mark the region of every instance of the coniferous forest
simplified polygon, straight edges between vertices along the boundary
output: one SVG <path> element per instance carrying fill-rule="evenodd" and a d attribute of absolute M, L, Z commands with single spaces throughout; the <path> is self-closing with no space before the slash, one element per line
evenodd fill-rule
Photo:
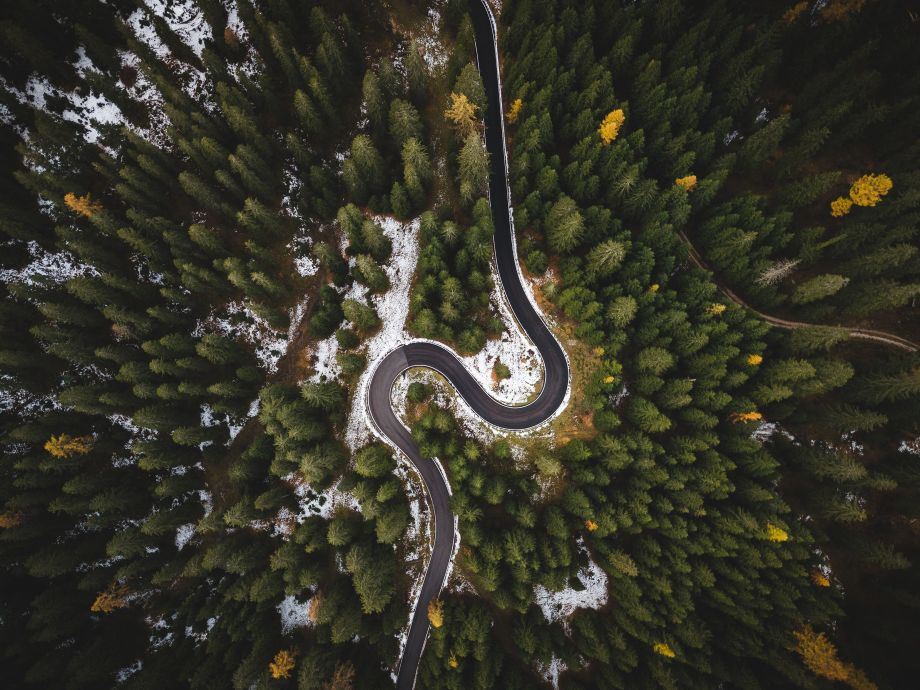
<path fill-rule="evenodd" d="M 523 280 L 569 358 L 571 380 L 566 409 L 533 434 L 481 429 L 441 375 L 409 369 L 392 402 L 423 456 L 443 466 L 459 539 L 444 588 L 424 612 L 414 606 L 431 548 L 433 512 L 418 474 L 366 421 L 364 397 L 372 367 L 392 348 L 417 337 L 449 345 L 492 393 L 519 404 L 539 395 L 541 374 L 526 371 L 527 343 L 517 349 L 495 269 L 483 116 L 488 102 L 468 0 L 3 0 L 0 20 L 0 684 L 11 689 L 357 690 L 394 687 L 411 617 L 424 614 L 430 627 L 414 686 L 420 689 L 909 689 L 920 679 L 920 10 L 910 0 L 578 0 L 488 0 L 496 19 L 511 202 Z"/>

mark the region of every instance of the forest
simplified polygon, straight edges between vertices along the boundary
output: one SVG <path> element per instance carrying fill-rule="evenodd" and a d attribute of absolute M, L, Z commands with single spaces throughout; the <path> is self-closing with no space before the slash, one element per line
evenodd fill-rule
<path fill-rule="evenodd" d="M 439 341 L 480 366 L 483 386 L 514 382 L 520 364 L 493 354 L 515 324 L 499 309 L 482 116 L 487 106 L 467 0 L 5 0 L 0 7 L 0 641 L 5 688 L 343 690 L 393 688 L 427 555 L 432 517 L 420 479 L 363 421 L 363 386 L 380 353 L 413 337 Z M 920 122 L 920 12 L 907 0 L 657 0 L 490 0 L 497 24 L 511 200 L 522 274 L 569 357 L 573 376 L 570 406 L 538 436 L 478 432 L 438 375 L 408 379 L 396 407 L 423 455 L 443 465 L 460 539 L 445 588 L 424 614 L 431 628 L 414 685 L 421 689 L 908 689 L 920 674 Z"/>

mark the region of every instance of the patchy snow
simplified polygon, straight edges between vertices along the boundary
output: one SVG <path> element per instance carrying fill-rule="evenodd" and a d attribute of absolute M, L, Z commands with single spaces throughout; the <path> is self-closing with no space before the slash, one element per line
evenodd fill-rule
<path fill-rule="evenodd" d="M 374 217 L 374 221 L 382 227 L 384 234 L 392 241 L 392 257 L 384 269 L 392 287 L 384 294 L 371 296 L 371 301 L 382 322 L 381 330 L 366 342 L 368 361 L 374 365 L 393 349 L 411 339 L 405 328 L 409 307 L 409 291 L 419 254 L 419 244 L 418 239 L 419 219 L 404 224 L 390 217 Z M 353 451 L 370 439 L 371 432 L 366 412 L 365 398 L 371 375 L 376 367 L 370 366 L 363 371 L 356 387 L 345 431 L 345 441 Z"/>
<path fill-rule="evenodd" d="M 771 439 L 776 434 L 782 435 L 791 441 L 795 441 L 795 437 L 787 431 L 783 430 L 778 423 L 766 421 L 761 421 L 757 428 L 751 434 L 751 438 L 761 442 L 765 442 Z"/>
<path fill-rule="evenodd" d="M 190 541 L 195 535 L 197 530 L 194 523 L 187 523 L 179 526 L 176 531 L 175 542 L 177 550 L 181 551 Z"/>
<path fill-rule="evenodd" d="M 487 392 L 503 403 L 522 403 L 537 392 L 537 387 L 542 377 L 542 362 L 534 346 L 519 327 L 496 281 L 491 297 L 491 303 L 502 319 L 505 329 L 500 339 L 488 341 L 482 351 L 473 356 L 461 357 L 465 367 Z M 511 376 L 497 383 L 493 376 L 494 367 L 497 361 L 509 367 Z"/>
<path fill-rule="evenodd" d="M 587 567 L 581 569 L 576 576 L 584 589 L 578 590 L 568 587 L 557 592 L 551 592 L 539 584 L 534 587 L 534 595 L 535 601 L 549 622 L 555 622 L 566 619 L 578 609 L 587 608 L 597 609 L 606 604 L 608 596 L 607 588 L 608 578 L 605 572 L 589 557 Z M 583 540 L 579 537 L 577 542 L 579 551 L 586 553 Z"/>
<path fill-rule="evenodd" d="M 335 380 L 340 375 L 341 371 L 337 361 L 338 346 L 338 342 L 334 334 L 327 338 L 318 342 L 313 353 L 313 364 L 314 374 L 307 380 L 311 382 Z"/>
<path fill-rule="evenodd" d="M 76 91 L 65 92 L 51 84 L 46 77 L 32 74 L 26 83 L 24 91 L 20 91 L 0 77 L 0 87 L 7 91 L 22 104 L 47 112 L 51 112 L 46 101 L 49 96 L 64 102 L 60 115 L 64 120 L 81 124 L 87 129 L 83 139 L 90 143 L 96 142 L 100 137 L 99 125 L 116 124 L 124 124 L 125 120 L 119 108 L 108 100 L 105 96 L 93 94 L 83 95 Z"/>
<path fill-rule="evenodd" d="M 141 670 L 143 666 L 142 660 L 138 659 L 131 664 L 118 670 L 115 675 L 116 684 L 121 684 L 127 681 L 132 676 Z"/>
<path fill-rule="evenodd" d="M 920 435 L 910 440 L 902 440 L 898 448 L 898 451 L 904 453 L 908 453 L 916 455 L 920 455 Z"/>
<path fill-rule="evenodd" d="M 176 84 L 181 87 L 188 96 L 209 110 L 215 107 L 210 93 L 207 75 L 202 71 L 177 59 L 158 35 L 149 16 L 154 15 L 163 16 L 174 33 L 200 58 L 203 42 L 211 30 L 199 8 L 190 0 L 146 0 L 147 7 L 137 9 L 127 18 L 126 23 L 136 38 L 145 45 L 162 61 L 170 65 Z M 163 12 L 168 5 L 170 9 L 169 13 Z"/>
<path fill-rule="evenodd" d="M 212 31 L 201 10 L 193 0 L 144 0 L 144 3 L 153 14 L 164 18 L 172 31 L 201 59 L 206 40 L 210 39 Z M 129 24 L 134 16 L 129 17 Z"/>
<path fill-rule="evenodd" d="M 87 264 L 83 264 L 67 251 L 61 251 L 52 253 L 45 250 L 36 241 L 29 241 L 28 249 L 31 260 L 27 265 L 19 269 L 0 269 L 0 283 L 20 283 L 31 286 L 50 283 L 59 284 L 71 279 L 84 276 L 95 277 L 99 275 L 95 268 Z"/>
<path fill-rule="evenodd" d="M 337 482 L 319 494 L 295 472 L 282 478 L 292 485 L 295 494 L 299 500 L 300 512 L 293 517 L 297 523 L 301 523 L 308 517 L 315 514 L 328 520 L 339 506 L 361 513 L 360 505 L 352 494 L 340 490 Z"/>
<path fill-rule="evenodd" d="M 212 311 L 209 317 L 199 322 L 193 332 L 194 337 L 199 337 L 205 333 L 215 331 L 234 338 L 243 340 L 254 346 L 257 358 L 268 373 L 275 373 L 280 359 L 285 353 L 290 342 L 294 337 L 305 312 L 306 301 L 298 303 L 290 312 L 290 324 L 287 334 L 283 335 L 270 326 L 266 320 L 254 313 L 248 305 L 242 302 L 233 301 L 227 304 L 223 309 Z"/>
<path fill-rule="evenodd" d="M 549 664 L 538 663 L 537 666 L 538 673 L 543 677 L 546 682 L 550 683 L 555 690 L 559 690 L 559 676 L 567 670 L 567 665 L 559 658 L 553 655 Z"/>
<path fill-rule="evenodd" d="M 277 607 L 281 622 L 281 630 L 283 635 L 289 634 L 297 628 L 310 626 L 311 622 L 309 615 L 310 606 L 312 599 L 309 599 L 305 602 L 300 602 L 292 595 L 287 595 Z"/>

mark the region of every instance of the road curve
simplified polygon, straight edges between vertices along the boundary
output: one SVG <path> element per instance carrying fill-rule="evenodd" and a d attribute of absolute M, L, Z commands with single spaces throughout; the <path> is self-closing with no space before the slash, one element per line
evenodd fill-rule
<path fill-rule="evenodd" d="M 485 118 L 485 139 L 490 158 L 489 196 L 494 228 L 494 255 L 501 286 L 515 318 L 538 350 L 544 365 L 544 384 L 537 399 L 525 405 L 511 406 L 498 402 L 481 387 L 452 350 L 430 341 L 414 341 L 395 349 L 377 363 L 371 377 L 366 399 L 367 411 L 376 431 L 410 460 L 423 479 L 435 520 L 435 538 L 398 670 L 397 689 L 404 690 L 413 688 L 428 632 L 427 608 L 430 601 L 438 595 L 443 585 L 454 547 L 455 526 L 446 479 L 435 462 L 422 457 L 417 445 L 391 408 L 391 390 L 397 377 L 410 367 L 428 367 L 442 374 L 477 414 L 491 424 L 511 430 L 527 429 L 548 420 L 564 403 L 569 381 L 569 366 L 562 347 L 549 330 L 525 291 L 518 266 L 507 179 L 507 163 L 495 20 L 485 0 L 470 0 L 470 12 L 474 28 L 478 67 L 489 100 Z"/>
<path fill-rule="evenodd" d="M 900 336 L 877 330 L 843 326 L 851 338 L 881 343 L 910 352 L 916 352 L 920 347 L 911 341 Z M 720 291 L 733 302 L 747 309 L 766 322 L 776 327 L 791 330 L 802 328 L 824 326 L 824 324 L 817 324 L 787 320 L 764 313 L 751 306 L 720 281 L 716 280 L 716 284 Z M 714 271 L 708 267 L 701 255 L 693 246 L 688 237 L 682 231 L 678 231 L 678 235 L 688 248 L 688 256 L 694 265 L 715 275 Z"/>

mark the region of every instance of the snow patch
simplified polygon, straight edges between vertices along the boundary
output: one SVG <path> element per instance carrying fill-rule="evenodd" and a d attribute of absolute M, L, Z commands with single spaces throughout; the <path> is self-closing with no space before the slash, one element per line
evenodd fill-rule
<path fill-rule="evenodd" d="M 229 303 L 222 309 L 214 310 L 205 320 L 200 320 L 192 334 L 198 338 L 205 333 L 215 331 L 236 339 L 241 339 L 254 346 L 256 357 L 268 373 L 275 373 L 279 361 L 286 351 L 289 344 L 295 336 L 306 309 L 306 299 L 293 307 L 289 313 L 290 326 L 286 335 L 280 333 L 270 326 L 267 321 L 257 314 L 246 303 L 234 301 Z"/>
<path fill-rule="evenodd" d="M 505 328 L 500 339 L 488 341 L 483 349 L 477 355 L 461 357 L 463 364 L 484 389 L 488 391 L 498 400 L 505 403 L 520 403 L 535 394 L 542 375 L 542 364 L 535 347 L 519 327 L 496 281 L 491 297 L 491 303 L 500 316 Z M 496 386 L 493 379 L 493 371 L 497 360 L 510 369 L 510 377 L 499 381 Z"/>
<path fill-rule="evenodd" d="M 392 258 L 384 269 L 392 287 L 384 294 L 371 296 L 371 301 L 382 323 L 380 331 L 366 342 L 366 354 L 369 362 L 375 365 L 389 352 L 412 339 L 405 329 L 409 306 L 409 291 L 419 254 L 418 232 L 420 224 L 418 218 L 406 224 L 392 218 L 379 216 L 372 219 L 382 227 L 384 234 L 392 241 Z M 345 441 L 353 451 L 370 439 L 371 432 L 365 401 L 368 385 L 375 366 L 369 366 L 362 373 L 356 388 L 345 431 Z"/>
<path fill-rule="evenodd" d="M 194 523 L 187 523 L 179 526 L 176 531 L 175 542 L 177 550 L 181 551 L 191 540 L 195 535 L 197 530 Z"/>
<path fill-rule="evenodd" d="M 30 241 L 27 246 L 31 261 L 21 269 L 0 269 L 0 283 L 19 283 L 30 286 L 34 286 L 48 283 L 59 284 L 78 277 L 98 277 L 99 273 L 95 268 L 78 260 L 67 251 L 49 252 L 43 248 L 35 241 Z"/>
<path fill-rule="evenodd" d="M 566 619 L 578 609 L 588 608 L 597 609 L 606 604 L 608 596 L 607 588 L 608 578 L 605 572 L 589 557 L 587 566 L 578 572 L 577 577 L 583 587 L 582 591 L 568 587 L 557 592 L 551 592 L 539 584 L 534 587 L 534 598 L 547 620 L 552 623 Z M 577 542 L 579 551 L 587 553 L 583 540 L 579 538 Z"/>
<path fill-rule="evenodd" d="M 311 622 L 309 615 L 310 606 L 312 598 L 303 603 L 299 601 L 292 595 L 287 595 L 277 607 L 281 622 L 281 630 L 283 635 L 289 634 L 297 628 L 310 626 Z"/>
<path fill-rule="evenodd" d="M 551 684 L 555 690 L 559 690 L 559 676 L 567 670 L 567 665 L 559 658 L 553 655 L 549 664 L 538 663 L 536 668 L 545 681 Z"/>

